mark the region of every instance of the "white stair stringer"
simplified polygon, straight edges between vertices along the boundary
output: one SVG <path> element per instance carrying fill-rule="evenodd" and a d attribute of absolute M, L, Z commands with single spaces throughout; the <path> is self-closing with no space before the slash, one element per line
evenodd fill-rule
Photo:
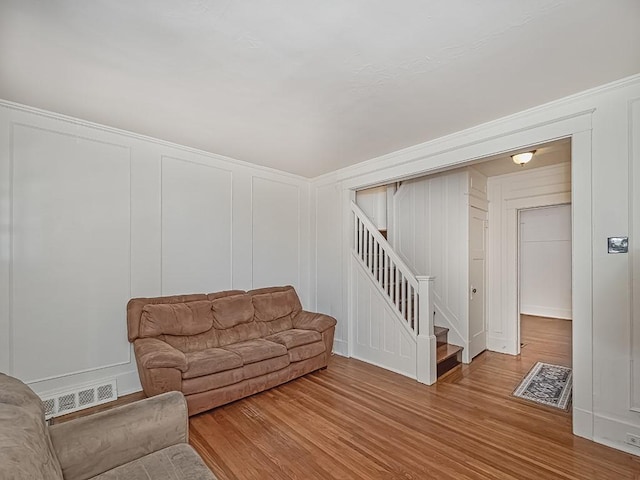
<path fill-rule="evenodd" d="M 415 378 L 420 382 L 430 385 L 436 382 L 436 341 L 433 322 L 433 291 L 434 277 L 416 276 L 395 251 L 362 210 L 353 201 L 351 206 L 354 217 L 353 239 L 351 260 L 351 316 L 354 332 L 352 343 L 352 354 L 360 359 Z"/>
<path fill-rule="evenodd" d="M 416 337 L 410 332 L 401 316 L 392 306 L 388 298 L 376 284 L 364 265 L 355 255 L 351 255 L 352 269 L 353 300 L 352 309 L 354 325 L 353 357 L 412 378 L 416 379 Z"/>

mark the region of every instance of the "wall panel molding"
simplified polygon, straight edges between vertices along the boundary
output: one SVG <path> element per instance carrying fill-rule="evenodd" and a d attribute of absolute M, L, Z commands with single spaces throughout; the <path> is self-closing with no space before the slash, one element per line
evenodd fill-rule
<path fill-rule="evenodd" d="M 21 122 L 12 122 L 10 150 L 11 194 L 9 323 L 10 343 L 10 371 L 31 384 L 132 363 L 129 348 L 106 349 L 96 344 L 66 349 L 62 355 L 54 344 L 66 344 L 63 339 L 83 331 L 103 339 L 125 330 L 125 325 L 116 330 L 105 328 L 104 320 L 115 313 L 115 308 L 108 305 L 108 298 L 121 298 L 124 303 L 131 294 L 131 149 L 125 145 Z M 39 359 L 49 359 L 42 365 L 36 364 L 28 352 L 30 342 L 35 341 L 42 332 L 46 335 L 38 344 Z M 95 276 L 92 270 L 101 263 L 101 254 L 110 259 L 109 266 Z M 91 226 L 99 235 L 74 231 L 79 224 Z M 60 301 L 60 296 L 75 298 L 73 306 Z M 47 324 L 41 326 L 39 318 L 48 318 Z M 109 179 L 111 183 L 103 187 L 103 179 Z M 76 173 L 81 181 L 73 179 Z M 68 283 L 60 283 L 61 277 Z"/>
<path fill-rule="evenodd" d="M 116 377 L 120 394 L 141 390 L 131 347 L 126 335 L 126 302 L 133 296 L 157 296 L 170 290 L 203 291 L 231 288 L 249 288 L 251 264 L 241 258 L 251 256 L 252 197 L 253 177 L 262 177 L 268 186 L 267 197 L 278 197 L 282 192 L 296 211 L 291 218 L 285 216 L 285 230 L 296 245 L 284 270 L 287 282 L 296 285 L 303 300 L 307 299 L 310 274 L 309 228 L 309 181 L 304 178 L 113 129 L 103 128 L 81 120 L 4 105 L 0 100 L 0 369 L 27 381 L 38 394 Z M 261 218 L 278 216 L 283 209 L 268 198 L 260 206 Z M 25 324 L 25 307 L 41 308 L 40 315 L 29 315 Z M 277 270 L 270 258 L 264 258 L 262 271 Z M 38 227 L 45 235 L 29 234 L 29 241 L 23 241 L 24 233 Z M 220 244 L 222 253 L 216 257 L 208 246 Z M 58 258 L 72 273 L 57 265 L 46 268 Z M 184 229 L 171 227 L 184 219 L 188 218 Z M 33 249 L 39 238 L 48 248 Z M 44 261 L 31 262 L 35 251 Z M 196 208 L 182 208 L 195 199 Z"/>
<path fill-rule="evenodd" d="M 631 294 L 630 336 L 631 340 L 630 350 L 631 368 L 630 409 L 640 414 L 640 97 L 629 102 L 629 168 L 630 190 L 630 238 Z"/>
<path fill-rule="evenodd" d="M 260 288 L 266 286 L 291 284 L 299 288 L 302 284 L 301 259 L 303 247 L 301 243 L 303 223 L 300 218 L 302 205 L 300 186 L 274 179 L 254 175 L 251 180 L 252 270 L 252 288 Z M 268 205 L 279 205 L 276 209 L 269 208 Z M 295 261 L 290 260 L 295 254 Z"/>
<path fill-rule="evenodd" d="M 172 294 L 231 289 L 233 284 L 233 172 L 217 166 L 167 155 L 160 158 L 161 180 L 161 294 Z"/>

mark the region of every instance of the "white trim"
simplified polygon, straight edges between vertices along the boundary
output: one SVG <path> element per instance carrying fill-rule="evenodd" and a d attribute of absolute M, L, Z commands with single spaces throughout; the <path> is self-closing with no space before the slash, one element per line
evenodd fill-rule
<path fill-rule="evenodd" d="M 416 376 L 407 373 L 389 366 L 387 365 L 383 365 L 373 360 L 369 359 L 364 359 L 355 355 L 350 356 L 357 360 L 391 372 L 404 376 L 413 380 L 416 380 Z"/>
<path fill-rule="evenodd" d="M 591 133 L 593 108 L 543 122 L 537 122 L 502 132 L 494 132 L 490 137 L 473 142 L 463 142 L 465 135 L 459 134 L 455 136 L 460 144 L 428 157 L 406 158 L 406 151 L 386 158 L 387 166 L 367 173 L 363 164 L 357 178 L 341 182 L 345 195 L 364 185 L 390 183 L 400 178 L 422 175 L 426 171 L 443 171 L 480 158 L 488 157 L 521 147 L 539 144 L 562 138 L 572 138 L 572 181 L 571 195 L 551 195 L 550 204 L 561 203 L 574 203 L 573 236 L 574 240 L 572 273 L 573 281 L 573 317 L 581 317 L 573 325 L 574 344 L 581 342 L 580 348 L 573 348 L 574 377 L 579 384 L 574 386 L 574 411 L 593 412 L 593 403 L 592 282 L 593 258 L 591 254 L 592 235 L 591 214 L 592 193 L 591 182 Z M 593 432 L 593 426 L 581 422 L 590 422 L 592 417 L 574 413 L 573 422 L 574 432 L 583 436 L 588 432 Z M 344 278 L 349 301 L 353 298 L 353 289 L 350 272 Z M 343 202 L 343 214 L 348 227 L 350 224 L 350 202 Z M 352 304 L 347 304 L 350 332 L 355 328 Z M 505 340 L 493 337 L 487 332 L 487 346 Z M 343 249 L 349 249 L 352 235 L 348 234 L 343 239 Z M 526 202 L 513 202 L 514 212 L 527 206 Z M 353 334 L 348 340 L 350 356 L 353 356 Z M 445 140 L 429 143 L 427 147 L 433 150 Z M 487 127 L 474 129 L 475 134 L 480 135 Z M 514 352 L 519 346 L 502 344 Z M 588 236 L 583 233 L 586 227 L 589 232 Z M 455 143 L 449 137 L 448 143 Z M 337 178 L 344 178 L 345 172 Z"/>
<path fill-rule="evenodd" d="M 348 345 L 346 341 L 342 340 L 336 340 L 334 339 L 333 351 L 332 353 L 339 355 L 346 358 L 349 358 L 348 351 Z"/>
<path fill-rule="evenodd" d="M 640 82 L 640 74 L 635 74 L 616 81 L 599 86 L 553 101 L 463 130 L 380 156 L 331 172 L 312 178 L 313 182 L 327 182 L 344 180 L 359 176 L 361 172 L 370 173 L 393 164 L 395 166 L 426 156 L 430 156 L 445 152 L 450 148 L 454 150 L 504 136 L 506 131 L 510 134 L 527 131 L 561 121 L 593 113 L 595 109 L 582 110 L 566 116 L 554 118 L 553 120 L 534 124 L 530 123 L 530 117 L 540 114 L 545 114 L 551 109 L 566 107 L 572 107 L 574 103 L 587 100 Z M 495 137 L 486 135 L 488 130 L 496 129 Z M 475 142 L 469 143 L 470 137 L 479 137 Z M 463 163 L 486 155 L 460 161 Z M 507 130 L 517 125 L 521 125 L 517 129 Z M 496 155 L 505 151 L 495 151 Z M 540 142 L 535 142 L 528 145 L 533 145 Z M 382 166 L 376 168 L 377 163 Z M 356 187 L 361 188 L 366 185 Z"/>
<path fill-rule="evenodd" d="M 8 100 L 0 99 L 0 107 L 5 107 L 10 109 L 38 115 L 38 116 L 64 122 L 77 126 L 85 127 L 101 131 L 112 134 L 120 135 L 139 140 L 156 144 L 203 156 L 219 161 L 232 164 L 238 166 L 243 166 L 252 170 L 260 170 L 269 173 L 288 177 L 300 181 L 308 182 L 310 178 L 277 169 L 240 160 L 199 149 L 175 143 L 149 136 L 85 120 L 80 119 L 70 116 L 14 102 Z"/>
<path fill-rule="evenodd" d="M 571 115 L 563 116 L 552 121 L 546 121 L 532 124 L 529 128 L 521 128 L 507 131 L 499 134 L 494 132 L 488 138 L 484 137 L 477 140 L 456 145 L 451 142 L 444 149 L 438 149 L 438 143 L 429 144 L 417 158 L 390 158 L 385 160 L 385 166 L 374 170 L 370 172 L 363 170 L 344 180 L 345 187 L 355 189 L 412 178 L 419 176 L 437 173 L 457 167 L 467 166 L 482 159 L 503 154 L 518 149 L 527 148 L 557 140 L 570 137 L 574 133 L 591 129 L 591 116 L 595 109 L 581 111 Z"/>
<path fill-rule="evenodd" d="M 572 313 L 570 309 L 566 309 L 549 307 L 536 305 L 526 305 L 520 304 L 520 314 L 543 317 L 553 318 L 567 320 L 571 320 L 572 317 Z"/>
<path fill-rule="evenodd" d="M 593 247 L 592 198 L 593 194 L 592 181 L 592 155 L 591 130 L 574 133 L 572 137 L 571 186 L 572 223 L 572 363 L 574 376 L 573 391 L 573 431 L 576 435 L 592 438 L 594 429 L 593 418 L 593 349 Z"/>

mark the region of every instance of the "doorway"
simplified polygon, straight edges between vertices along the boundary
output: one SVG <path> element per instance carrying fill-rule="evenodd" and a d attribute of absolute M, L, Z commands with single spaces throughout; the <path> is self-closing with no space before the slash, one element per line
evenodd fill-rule
<path fill-rule="evenodd" d="M 571 273 L 572 244 L 571 227 L 571 204 L 561 204 L 519 210 L 518 263 L 518 280 L 519 332 L 521 353 L 526 349 L 535 352 L 533 360 L 571 367 L 572 280 Z"/>

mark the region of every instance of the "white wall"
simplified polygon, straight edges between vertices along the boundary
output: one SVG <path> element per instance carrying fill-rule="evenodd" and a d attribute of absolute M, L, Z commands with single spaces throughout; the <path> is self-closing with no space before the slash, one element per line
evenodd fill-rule
<path fill-rule="evenodd" d="M 356 203 L 361 208 L 376 227 L 380 230 L 387 230 L 387 186 L 380 186 L 367 189 L 356 191 Z"/>
<path fill-rule="evenodd" d="M 328 208 L 334 209 L 337 201 L 341 202 L 343 232 L 341 241 L 319 242 L 318 231 L 313 231 L 316 255 L 324 258 L 343 254 L 350 243 L 348 190 L 392 182 L 462 164 L 466 162 L 571 136 L 573 169 L 570 201 L 573 209 L 573 358 L 574 378 L 573 429 L 579 435 L 628 451 L 639 452 L 624 443 L 627 432 L 640 435 L 640 374 L 630 366 L 640 364 L 640 325 L 638 251 L 632 237 L 630 242 L 633 258 L 626 254 L 611 255 L 606 252 L 607 237 L 637 233 L 640 223 L 638 212 L 639 171 L 640 76 L 635 76 L 586 92 L 346 168 L 314 180 L 312 189 L 342 189 L 346 193 L 333 195 L 330 201 L 315 196 L 315 210 L 319 216 Z M 349 272 L 337 267 L 332 273 L 325 271 L 324 277 L 333 280 L 343 274 L 343 318 L 349 316 Z M 319 281 L 315 295 L 328 288 Z"/>
<path fill-rule="evenodd" d="M 468 297 L 467 293 L 468 277 L 468 191 L 469 175 L 466 170 L 458 170 L 454 172 L 410 180 L 402 183 L 394 197 L 394 231 L 392 235 L 395 250 L 407 265 L 413 269 L 415 274 L 435 276 L 434 289 L 435 325 L 449 328 L 448 339 L 450 343 L 461 346 L 466 349 L 468 345 Z"/>
<path fill-rule="evenodd" d="M 348 271 L 349 250 L 343 247 L 343 239 L 346 231 L 350 228 L 352 224 L 345 226 L 342 211 L 342 204 L 351 200 L 342 196 L 349 195 L 338 184 L 330 180 L 325 183 L 319 182 L 313 186 L 311 196 L 313 204 L 311 222 L 313 232 L 312 241 L 312 249 L 315 253 L 312 267 L 314 274 L 311 280 L 315 310 L 336 317 L 337 323 L 334 338 L 334 352 L 341 355 L 348 355 L 349 326 L 346 313 L 347 295 L 345 277 Z"/>
<path fill-rule="evenodd" d="M 551 207 L 522 210 L 520 216 L 520 313 L 524 314 L 565 319 L 571 319 L 571 205 L 562 205 Z"/>
<path fill-rule="evenodd" d="M 294 284 L 304 305 L 310 307 L 309 181 L 303 178 L 69 118 L 3 102 L 0 113 L 0 371 L 17 376 L 41 393 L 89 382 L 116 377 L 120 395 L 140 389 L 133 355 L 126 334 L 125 304 L 131 297 L 214 291 L 233 288 L 248 289 L 277 284 Z"/>

